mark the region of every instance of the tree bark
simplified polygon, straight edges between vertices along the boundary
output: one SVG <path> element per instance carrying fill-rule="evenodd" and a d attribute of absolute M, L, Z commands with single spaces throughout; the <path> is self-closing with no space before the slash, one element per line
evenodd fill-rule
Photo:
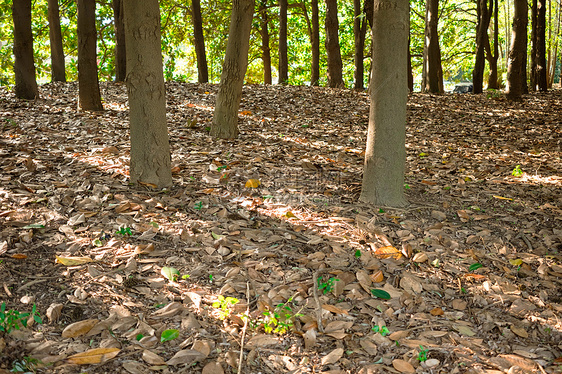
<path fill-rule="evenodd" d="M 99 111 L 103 110 L 101 99 L 97 69 L 96 29 L 95 20 L 95 0 L 78 0 L 77 4 L 78 12 L 77 30 L 78 36 L 78 68 L 79 90 L 79 98 L 81 109 L 86 110 Z"/>
<path fill-rule="evenodd" d="M 130 136 L 131 140 L 130 163 L 130 182 L 157 188 L 164 188 L 172 185 L 170 150 L 166 120 L 166 101 L 161 48 L 161 30 L 159 5 L 158 0 L 144 0 L 141 8 L 135 0 L 123 0 L 125 13 L 127 69 L 127 84 L 130 109 Z"/>
<path fill-rule="evenodd" d="M 327 70 L 328 86 L 334 88 L 338 87 L 341 88 L 345 87 L 343 80 L 342 70 L 343 68 L 338 34 L 339 30 L 339 24 L 337 10 L 337 0 L 325 0 L 326 4 L 326 16 L 325 20 L 326 38 L 327 64 Z"/>
<path fill-rule="evenodd" d="M 355 53 L 354 57 L 355 63 L 355 70 L 354 79 L 355 83 L 354 88 L 357 90 L 364 90 L 364 52 L 366 29 L 367 24 L 365 15 L 362 8 L 361 0 L 354 0 L 354 41 Z"/>
<path fill-rule="evenodd" d="M 490 73 L 488 77 L 488 88 L 493 89 L 499 89 L 498 63 L 497 65 L 499 54 L 499 19 L 498 15 L 499 9 L 499 4 L 498 0 L 489 0 L 493 1 L 494 25 L 494 49 L 493 54 L 488 41 L 488 61 L 489 65 Z"/>
<path fill-rule="evenodd" d="M 279 66 L 278 70 L 279 76 L 279 84 L 287 84 L 288 80 L 288 60 L 287 37 L 287 26 L 288 0 L 279 0 Z"/>
<path fill-rule="evenodd" d="M 407 60 L 408 78 L 407 76 L 408 82 L 408 86 L 409 92 L 413 92 L 414 90 L 414 81 L 412 65 L 411 61 L 412 59 L 410 45 L 410 37 L 409 35 L 408 42 Z"/>
<path fill-rule="evenodd" d="M 248 63 L 249 42 L 254 8 L 254 0 L 233 0 L 233 7 L 230 22 L 229 33 L 219 91 L 217 96 L 211 131 L 211 136 L 226 139 L 233 139 L 237 137 L 238 133 L 238 110 L 241 98 L 244 79 Z"/>
<path fill-rule="evenodd" d="M 409 24 L 409 0 L 374 0 L 373 35 L 373 55 L 369 121 L 363 178 L 360 200 L 378 205 L 399 207 L 407 204 L 404 194 L 405 144 L 406 108 L 408 94 L 407 77 L 407 59 Z"/>
<path fill-rule="evenodd" d="M 38 89 L 36 81 L 35 69 L 33 51 L 33 40 L 31 18 L 31 0 L 14 0 L 12 6 L 12 11 L 14 26 L 14 45 L 13 49 L 15 61 L 14 62 L 15 84 L 15 94 L 17 98 L 29 100 L 35 99 L 38 95 Z"/>
<path fill-rule="evenodd" d="M 192 0 L 192 20 L 194 31 L 194 45 L 196 54 L 198 71 L 198 83 L 208 83 L 208 68 L 206 56 L 205 44 L 203 30 L 203 23 L 200 4 L 200 0 Z"/>
<path fill-rule="evenodd" d="M 531 62 L 530 73 L 530 90 L 535 92 L 537 83 L 537 67 L 538 63 L 537 58 L 538 57 L 537 50 L 537 23 L 538 15 L 537 11 L 538 7 L 538 0 L 532 0 L 531 5 L 531 53 L 530 58 Z"/>
<path fill-rule="evenodd" d="M 320 40 L 319 31 L 320 27 L 319 20 L 319 9 L 318 0 L 311 0 L 312 16 L 312 31 L 310 39 L 311 39 L 311 52 L 312 56 L 311 63 L 311 77 L 310 82 L 311 86 L 318 86 L 320 78 Z"/>
<path fill-rule="evenodd" d="M 126 78 L 126 52 L 124 23 L 123 4 L 122 0 L 113 0 L 112 5 L 114 14 L 115 46 L 115 82 L 123 82 Z"/>
<path fill-rule="evenodd" d="M 443 93 L 443 77 L 440 50 L 438 31 L 438 24 L 439 0 L 426 0 L 425 30 L 424 57 L 424 63 L 422 71 L 422 92 L 427 93 L 434 93 L 438 94 Z"/>
<path fill-rule="evenodd" d="M 57 81 L 62 82 L 66 82 L 65 71 L 65 60 L 63 48 L 62 36 L 60 22 L 59 7 L 58 0 L 48 0 L 48 11 L 49 33 L 50 40 L 51 62 L 51 81 L 53 82 Z"/>
<path fill-rule="evenodd" d="M 536 47 L 536 66 L 535 81 L 536 85 L 540 91 L 544 92 L 548 90 L 547 79 L 546 50 L 546 0 L 538 0 L 537 10 Z"/>
<path fill-rule="evenodd" d="M 511 47 L 510 47 L 508 68 L 507 75 L 507 86 L 506 97 L 511 100 L 519 100 L 525 91 L 526 81 L 526 74 L 527 42 L 527 35 L 528 13 L 526 0 L 514 0 L 514 13 L 512 27 Z"/>
<path fill-rule="evenodd" d="M 267 0 L 260 0 L 259 8 L 260 18 L 260 33 L 262 45 L 261 44 L 262 54 L 262 59 L 264 67 L 264 84 L 272 84 L 272 74 L 271 61 L 270 42 L 269 31 L 268 27 L 269 19 L 267 7 Z"/>
<path fill-rule="evenodd" d="M 476 29 L 476 51 L 475 64 L 473 72 L 473 94 L 479 94 L 483 92 L 483 81 L 485 65 L 485 51 L 488 35 L 488 30 L 492 9 L 488 9 L 488 0 L 477 0 L 477 5 L 478 21 Z M 493 6 L 493 0 L 489 0 L 491 6 Z"/>

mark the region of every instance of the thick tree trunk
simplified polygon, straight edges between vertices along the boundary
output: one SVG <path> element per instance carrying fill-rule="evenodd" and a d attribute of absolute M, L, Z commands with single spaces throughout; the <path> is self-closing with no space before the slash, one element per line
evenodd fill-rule
<path fill-rule="evenodd" d="M 488 29 L 492 10 L 488 8 L 488 0 L 477 0 L 477 5 L 478 21 L 476 29 L 476 53 L 475 64 L 473 72 L 473 94 L 479 94 L 483 92 L 483 83 L 485 64 L 485 51 L 488 35 Z M 493 6 L 493 0 L 489 0 L 491 6 Z"/>
<path fill-rule="evenodd" d="M 233 139 L 237 137 L 238 133 L 238 111 L 241 98 L 244 79 L 248 63 L 249 42 L 254 8 L 254 0 L 233 0 L 233 7 L 230 22 L 229 35 L 226 50 L 220 86 L 217 96 L 211 131 L 211 136 L 226 139 Z"/>
<path fill-rule="evenodd" d="M 259 8 L 260 18 L 260 33 L 262 45 L 261 44 L 263 67 L 264 65 L 264 84 L 272 84 L 272 72 L 271 63 L 270 42 L 269 31 L 268 27 L 269 19 L 267 7 L 267 0 L 260 0 Z"/>
<path fill-rule="evenodd" d="M 424 57 L 422 73 L 422 92 L 427 93 L 443 93 L 443 77 L 440 50 L 438 31 L 438 24 L 439 0 L 426 0 L 425 30 Z"/>
<path fill-rule="evenodd" d="M 127 69 L 127 84 L 130 109 L 130 136 L 131 140 L 130 163 L 130 182 L 163 189 L 172 185 L 170 150 L 166 119 L 166 101 L 161 50 L 161 33 L 159 4 L 157 0 L 144 0 L 141 8 L 135 0 L 123 0 L 125 13 Z"/>
<path fill-rule="evenodd" d="M 78 36 L 78 65 L 79 95 L 80 107 L 84 110 L 101 111 L 103 109 L 99 87 L 99 82 L 97 72 L 96 26 L 95 23 L 95 0 L 78 0 L 77 4 L 78 12 L 77 30 Z"/>
<path fill-rule="evenodd" d="M 311 0 L 312 16 L 312 31 L 310 39 L 311 39 L 311 52 L 312 56 L 311 65 L 311 77 L 310 82 L 311 86 L 318 86 L 320 77 L 320 40 L 319 31 L 320 27 L 319 20 L 319 9 L 318 0 Z"/>
<path fill-rule="evenodd" d="M 63 48 L 62 36 L 60 22 L 59 7 L 58 0 L 48 0 L 48 11 L 49 33 L 50 40 L 51 62 L 51 81 L 66 82 L 65 71 L 65 60 Z"/>
<path fill-rule="evenodd" d="M 373 56 L 369 122 L 361 196 L 360 200 L 382 206 L 403 206 L 407 204 L 404 195 L 405 143 L 406 107 L 408 94 L 407 79 L 407 59 L 409 24 L 409 0 L 395 0 L 390 2 L 382 0 L 374 0 L 373 42 Z"/>
<path fill-rule="evenodd" d="M 33 39 L 31 23 L 31 0 L 13 0 L 12 10 L 14 26 L 14 45 L 13 49 L 15 59 L 14 63 L 15 83 L 15 94 L 17 98 L 29 100 L 35 99 L 38 95 L 38 89 L 36 81 L 35 69 L 33 51 Z"/>
<path fill-rule="evenodd" d="M 364 15 L 362 7 L 361 0 L 354 0 L 354 41 L 355 53 L 354 57 L 355 63 L 355 72 L 354 77 L 355 83 L 354 88 L 357 90 L 364 90 L 364 52 L 366 29 L 367 22 L 362 15 Z"/>
<path fill-rule="evenodd" d="M 491 49 L 488 42 L 488 47 L 489 51 L 488 56 L 488 60 L 490 71 L 488 78 L 488 88 L 493 89 L 499 89 L 499 85 L 498 66 L 497 62 L 499 57 L 499 21 L 498 12 L 499 4 L 498 0 L 489 0 L 493 1 L 494 11 L 493 9 L 494 17 L 494 50 L 492 55 Z"/>
<path fill-rule="evenodd" d="M 198 83 L 208 83 L 208 68 L 206 56 L 205 44 L 203 32 L 203 23 L 200 4 L 200 0 L 192 0 L 192 21 L 194 29 L 194 45 L 196 54 L 198 71 Z"/>
<path fill-rule="evenodd" d="M 325 0 L 326 4 L 326 16 L 325 20 L 326 38 L 327 64 L 327 69 L 328 87 L 345 87 L 342 72 L 343 66 L 341 57 L 341 53 L 339 41 L 339 24 L 337 10 L 337 0 Z"/>
<path fill-rule="evenodd" d="M 279 0 L 279 66 L 278 70 L 279 76 L 279 84 L 287 84 L 288 80 L 288 61 L 287 38 L 287 26 L 288 0 Z"/>
<path fill-rule="evenodd" d="M 123 82 L 126 78 L 126 52 L 124 23 L 123 4 L 122 0 L 113 0 L 114 23 L 115 37 L 115 82 Z"/>
<path fill-rule="evenodd" d="M 507 86 L 506 97 L 511 100 L 519 100 L 525 91 L 526 81 L 526 61 L 527 55 L 526 51 L 527 47 L 527 25 L 528 21 L 527 0 L 514 0 L 514 13 L 512 27 L 511 47 L 510 47 L 508 68 L 507 75 Z"/>

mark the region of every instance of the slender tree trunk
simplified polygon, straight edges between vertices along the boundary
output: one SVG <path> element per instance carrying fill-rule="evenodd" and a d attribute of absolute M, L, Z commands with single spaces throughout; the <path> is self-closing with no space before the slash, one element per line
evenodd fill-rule
<path fill-rule="evenodd" d="M 366 29 L 366 25 L 367 23 L 364 16 L 361 0 L 354 0 L 354 28 L 355 66 L 355 72 L 354 77 L 356 90 L 364 90 L 364 52 Z"/>
<path fill-rule="evenodd" d="M 408 77 L 408 87 L 410 92 L 414 92 L 414 79 L 413 74 L 411 53 L 410 44 L 410 34 L 409 32 L 408 43 L 407 61 Z"/>
<path fill-rule="evenodd" d="M 135 0 L 123 0 L 125 13 L 128 97 L 130 105 L 130 136 L 131 140 L 130 163 L 130 182 L 157 188 L 162 188 L 172 186 L 170 146 L 168 136 L 166 118 L 166 101 L 161 48 L 161 36 L 160 13 L 158 0 L 144 0 L 141 8 Z"/>
<path fill-rule="evenodd" d="M 123 0 L 113 0 L 112 4 L 113 8 L 114 16 L 115 44 L 115 82 L 123 82 L 126 78 L 126 52 L 124 23 Z"/>
<path fill-rule="evenodd" d="M 339 24 L 337 10 L 337 0 L 325 0 L 326 4 L 326 17 L 325 21 L 326 37 L 327 65 L 327 69 L 328 87 L 338 87 L 342 88 L 346 86 L 343 81 L 342 68 L 343 70 L 339 40 Z"/>
<path fill-rule="evenodd" d="M 205 47 L 205 44 L 203 32 L 203 23 L 200 4 L 200 0 L 192 0 L 192 20 L 194 31 L 194 45 L 196 54 L 198 71 L 198 83 L 208 83 L 208 70 Z"/>
<path fill-rule="evenodd" d="M 509 62 L 507 74 L 507 86 L 506 97 L 511 100 L 519 100 L 525 91 L 526 81 L 526 61 L 527 55 L 526 51 L 527 47 L 527 25 L 528 21 L 527 0 L 514 0 L 514 13 L 512 27 L 511 47 L 509 54 Z"/>
<path fill-rule="evenodd" d="M 261 44 L 262 55 L 262 59 L 264 67 L 264 84 L 272 84 L 272 71 L 271 64 L 270 41 L 268 25 L 269 21 L 267 6 L 267 0 L 260 0 L 259 8 L 260 18 L 260 33 L 262 45 Z"/>
<path fill-rule="evenodd" d="M 66 82 L 65 71 L 65 60 L 63 48 L 62 36 L 60 22 L 59 7 L 58 0 L 48 0 L 48 11 L 49 33 L 50 40 L 51 62 L 51 81 Z"/>
<path fill-rule="evenodd" d="M 559 32 L 560 31 L 561 13 L 560 5 L 557 1 L 556 6 L 556 12 L 555 17 L 557 18 L 556 25 L 556 30 L 554 34 L 554 42 L 552 43 L 554 46 L 554 50 L 549 61 L 548 88 L 552 88 L 554 81 L 555 72 L 558 54 Z"/>
<path fill-rule="evenodd" d="M 318 0 L 311 0 L 312 16 L 312 22 L 311 45 L 311 52 L 312 56 L 311 65 L 311 77 L 310 82 L 311 86 L 318 86 L 320 78 L 320 40 L 319 31 L 320 27 L 319 20 L 319 9 Z"/>
<path fill-rule="evenodd" d="M 488 60 L 490 71 L 488 79 L 488 88 L 493 89 L 499 89 L 498 64 L 497 62 L 499 57 L 499 22 L 498 11 L 499 5 L 498 0 L 489 0 L 493 1 L 494 7 L 493 11 L 494 15 L 494 50 L 492 55 L 491 50 L 488 43 L 488 47 L 491 51 L 488 55 Z"/>
<path fill-rule="evenodd" d="M 287 84 L 288 80 L 288 61 L 287 38 L 287 24 L 288 4 L 288 0 L 279 0 L 279 48 L 278 52 L 279 56 L 279 65 L 278 69 L 279 77 L 279 84 Z"/>
<path fill-rule="evenodd" d="M 12 11 L 14 26 L 14 45 L 13 50 L 15 59 L 14 63 L 15 83 L 15 94 L 17 98 L 29 100 L 35 99 L 38 95 L 38 89 L 36 81 L 35 69 L 33 51 L 33 40 L 31 18 L 31 0 L 14 0 L 12 6 Z"/>
<path fill-rule="evenodd" d="M 422 79 L 422 92 L 429 93 L 443 93 L 443 77 L 440 50 L 438 31 L 438 24 L 439 0 L 426 0 L 425 36 L 424 51 L 424 61 Z"/>
<path fill-rule="evenodd" d="M 99 82 L 97 72 L 96 26 L 95 23 L 95 9 L 96 7 L 95 0 L 78 0 L 77 4 L 78 10 L 78 20 L 77 24 L 78 38 L 78 63 L 79 97 L 80 105 L 83 110 L 101 111 L 103 109 L 99 87 Z"/>
<path fill-rule="evenodd" d="M 370 112 L 362 187 L 360 200 L 382 206 L 403 206 L 407 204 L 404 194 L 405 146 L 406 109 L 408 93 L 407 80 L 407 59 L 409 24 L 409 0 L 397 0 L 390 2 L 383 0 L 374 0 L 373 44 L 373 61 L 370 102 Z"/>
<path fill-rule="evenodd" d="M 538 63 L 537 58 L 537 30 L 538 22 L 537 24 L 538 16 L 537 10 L 538 8 L 538 0 L 532 0 L 531 7 L 531 54 L 530 58 L 531 62 L 530 75 L 530 91 L 536 91 L 537 81 L 537 67 Z"/>
<path fill-rule="evenodd" d="M 226 139 L 233 139 L 237 137 L 238 133 L 238 111 L 242 94 L 242 90 L 248 62 L 249 42 L 254 9 L 254 0 L 233 0 L 233 7 L 230 22 L 229 35 L 226 50 L 220 86 L 217 96 L 211 131 L 211 136 Z"/>
<path fill-rule="evenodd" d="M 475 64 L 473 72 L 473 94 L 479 94 L 483 92 L 483 80 L 485 65 L 485 51 L 488 35 L 488 29 L 491 16 L 492 10 L 488 8 L 488 0 L 477 0 L 478 23 L 476 29 L 476 53 Z M 489 0 L 491 7 L 493 4 L 493 0 Z"/>
<path fill-rule="evenodd" d="M 536 33 L 537 31 L 536 40 L 537 44 L 536 51 L 536 84 L 539 90 L 543 92 L 547 91 L 547 75 L 546 52 L 546 0 L 539 0 L 537 7 L 537 26 Z"/>

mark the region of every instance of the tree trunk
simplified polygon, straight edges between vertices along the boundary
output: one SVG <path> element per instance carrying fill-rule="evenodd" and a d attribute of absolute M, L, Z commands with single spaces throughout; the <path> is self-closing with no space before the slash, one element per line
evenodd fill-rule
<path fill-rule="evenodd" d="M 337 10 L 337 0 L 325 0 L 326 4 L 326 16 L 325 20 L 326 38 L 327 64 L 327 69 L 328 87 L 338 87 L 342 88 L 345 87 L 343 80 L 342 71 L 343 67 L 340 48 L 338 32 L 339 30 L 339 24 Z"/>
<path fill-rule="evenodd" d="M 543 92 L 547 91 L 547 76 L 546 53 L 546 0 L 538 0 L 537 13 L 536 44 L 537 42 L 536 53 L 536 84 L 539 90 Z"/>
<path fill-rule="evenodd" d="M 362 7 L 361 0 L 354 0 L 354 28 L 355 66 L 355 72 L 354 77 L 356 90 L 364 90 L 364 52 L 366 29 L 367 24 Z"/>
<path fill-rule="evenodd" d="M 425 31 L 424 56 L 422 80 L 422 92 L 427 93 L 443 93 L 443 77 L 440 50 L 438 31 L 439 0 L 426 0 Z"/>
<path fill-rule="evenodd" d="M 103 110 L 101 99 L 97 70 L 96 28 L 95 21 L 95 0 L 78 0 L 77 4 L 78 12 L 77 30 L 78 36 L 78 68 L 79 90 L 79 99 L 82 110 L 86 110 L 99 111 Z"/>
<path fill-rule="evenodd" d="M 48 0 L 48 11 L 49 33 L 50 40 L 51 62 L 51 81 L 53 82 L 57 81 L 62 82 L 66 82 L 65 71 L 65 60 L 63 48 L 62 36 L 60 22 L 59 7 L 58 0 Z"/>
<path fill-rule="evenodd" d="M 288 62 L 287 39 L 287 26 L 288 0 L 279 0 L 279 67 L 278 71 L 279 75 L 279 84 L 287 84 L 288 80 Z"/>
<path fill-rule="evenodd" d="M 525 91 L 526 81 L 526 74 L 527 42 L 527 25 L 528 21 L 527 0 L 514 0 L 514 13 L 512 27 L 511 45 L 509 55 L 509 62 L 507 74 L 507 86 L 506 97 L 511 100 L 519 100 Z"/>
<path fill-rule="evenodd" d="M 15 59 L 14 63 L 15 83 L 15 94 L 17 98 L 29 100 L 35 99 L 38 95 L 38 89 L 36 81 L 35 69 L 33 51 L 33 40 L 31 18 L 31 0 L 13 0 L 12 11 L 14 26 L 14 45 L 13 49 Z"/>
<path fill-rule="evenodd" d="M 488 88 L 493 89 L 499 89 L 499 85 L 498 66 L 497 62 L 499 57 L 499 19 L 498 15 L 499 9 L 499 4 L 498 0 L 489 0 L 493 1 L 494 25 L 494 50 L 492 55 L 491 50 L 488 56 L 488 60 L 490 71 L 488 79 Z"/>
<path fill-rule="evenodd" d="M 170 150 L 166 119 L 166 101 L 161 50 L 161 32 L 159 4 L 157 0 L 144 0 L 141 8 L 135 0 L 123 0 L 125 13 L 126 52 L 127 58 L 127 84 L 130 109 L 130 136 L 131 140 L 130 163 L 130 181 L 155 188 L 164 188 L 172 185 Z"/>
<path fill-rule="evenodd" d="M 531 53 L 530 58 L 531 62 L 530 73 L 530 90 L 535 92 L 537 83 L 537 67 L 538 63 L 537 58 L 538 57 L 537 50 L 537 22 L 538 16 L 537 12 L 538 6 L 538 0 L 532 0 L 531 7 Z"/>
<path fill-rule="evenodd" d="M 373 54 L 370 105 L 370 112 L 362 187 L 360 200 L 378 205 L 399 207 L 407 204 L 404 194 L 405 144 L 406 108 L 408 94 L 407 77 L 407 59 L 409 24 L 409 2 L 405 0 L 395 0 L 391 2 L 383 0 L 375 0 L 372 36 Z"/>
<path fill-rule="evenodd" d="M 115 41 L 115 82 L 123 82 L 126 78 L 126 52 L 124 23 L 123 4 L 122 0 L 113 0 L 112 7 L 113 5 L 114 19 Z"/>
<path fill-rule="evenodd" d="M 208 83 L 208 68 L 206 56 L 204 36 L 203 33 L 203 23 L 200 4 L 200 0 L 192 0 L 192 20 L 194 31 L 194 45 L 196 54 L 198 71 L 198 83 Z"/>
<path fill-rule="evenodd" d="M 319 20 L 319 9 L 318 0 L 311 0 L 312 16 L 312 22 L 311 45 L 311 52 L 312 56 L 311 65 L 311 77 L 310 82 L 311 86 L 318 86 L 320 77 L 320 40 L 319 31 L 320 27 Z"/>
<path fill-rule="evenodd" d="M 261 44 L 263 66 L 264 72 L 264 84 L 272 84 L 272 71 L 271 64 L 270 41 L 268 25 L 269 21 L 267 6 L 267 0 L 260 0 L 259 8 L 260 18 L 260 33 L 262 45 Z"/>
<path fill-rule="evenodd" d="M 478 21 L 476 29 L 476 55 L 473 73 L 473 94 L 479 94 L 483 92 L 483 81 L 485 65 L 485 51 L 488 35 L 488 29 L 492 10 L 488 8 L 488 0 L 477 0 L 477 5 Z M 493 0 L 489 0 L 491 6 L 493 6 Z"/>
<path fill-rule="evenodd" d="M 230 22 L 229 33 L 219 91 L 217 96 L 211 131 L 211 136 L 226 139 L 233 139 L 237 137 L 238 133 L 238 110 L 240 103 L 245 75 L 248 63 L 249 42 L 254 9 L 254 0 L 233 0 L 233 7 Z"/>
<path fill-rule="evenodd" d="M 414 90 L 414 81 L 412 65 L 411 61 L 412 59 L 410 45 L 410 35 L 408 38 L 407 64 L 408 74 L 407 80 L 408 78 L 408 86 L 409 92 L 413 92 Z"/>

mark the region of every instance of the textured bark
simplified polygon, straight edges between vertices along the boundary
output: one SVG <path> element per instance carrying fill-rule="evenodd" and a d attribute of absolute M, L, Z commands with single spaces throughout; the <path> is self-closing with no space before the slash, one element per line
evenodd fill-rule
<path fill-rule="evenodd" d="M 200 4 L 200 0 L 193 0 L 192 3 L 192 19 L 194 30 L 194 45 L 196 54 L 198 71 L 198 83 L 208 83 L 208 67 L 207 63 L 205 45 L 203 31 L 203 23 Z"/>
<path fill-rule="evenodd" d="M 493 0 L 477 0 L 477 5 L 478 21 L 476 29 L 476 51 L 475 64 L 473 72 L 473 94 L 479 94 L 483 92 L 483 81 L 485 65 L 485 55 L 486 43 L 489 43 L 488 38 L 488 29 L 492 11 L 491 7 L 493 6 Z"/>
<path fill-rule="evenodd" d="M 443 78 L 438 31 L 438 24 L 439 0 L 426 0 L 425 29 L 424 57 L 422 73 L 422 92 L 427 93 L 443 93 Z"/>
<path fill-rule="evenodd" d="M 170 150 L 166 120 L 166 102 L 161 49 L 161 31 L 159 5 L 158 0 L 144 0 L 141 8 L 135 0 L 123 0 L 125 13 L 125 23 L 127 66 L 127 84 L 130 109 L 130 136 L 131 140 L 130 163 L 130 182 L 163 189 L 172 185 Z"/>
<path fill-rule="evenodd" d="M 287 16 L 288 0 L 279 0 L 279 65 L 278 69 L 279 77 L 279 84 L 286 84 L 288 80 L 288 59 L 287 36 Z"/>
<path fill-rule="evenodd" d="M 221 78 L 221 82 L 217 96 L 211 131 L 211 136 L 226 139 L 233 139 L 237 137 L 238 133 L 238 111 L 241 98 L 244 79 L 248 63 L 249 42 L 254 8 L 254 0 L 233 0 L 233 7 L 230 21 L 229 34 Z"/>
<path fill-rule="evenodd" d="M 414 79 L 412 65 L 411 61 L 412 59 L 410 45 L 410 36 L 408 39 L 407 64 L 408 74 L 407 80 L 408 78 L 408 88 L 410 92 L 414 92 Z"/>
<path fill-rule="evenodd" d="M 339 28 L 339 24 L 337 10 L 337 0 L 325 0 L 326 4 L 326 16 L 325 20 L 326 38 L 327 64 L 327 69 L 328 87 L 345 87 L 343 80 L 342 70 L 343 66 L 342 63 L 338 32 Z"/>
<path fill-rule="evenodd" d="M 532 49 L 532 61 L 533 63 L 531 71 L 531 83 L 532 90 L 536 90 L 537 88 L 541 91 L 547 91 L 546 47 L 546 7 L 545 0 L 533 0 L 533 8 L 536 8 L 536 13 L 533 18 L 533 27 L 532 27 L 534 34 L 532 38 L 533 42 Z"/>
<path fill-rule="evenodd" d="M 114 21 L 115 39 L 116 43 L 115 48 L 115 82 L 123 82 L 126 78 L 126 46 L 124 24 L 123 0 L 113 0 Z"/>
<path fill-rule="evenodd" d="M 507 75 L 507 86 L 506 97 L 511 100 L 519 100 L 526 89 L 526 61 L 527 55 L 526 51 L 527 47 L 527 33 L 528 13 L 526 0 L 514 0 L 514 13 L 512 27 L 512 33 Z"/>
<path fill-rule="evenodd" d="M 38 96 L 38 89 L 36 81 L 34 60 L 33 53 L 33 40 L 31 24 L 31 0 L 13 0 L 12 10 L 14 26 L 14 45 L 13 49 L 15 59 L 14 63 L 15 83 L 15 94 L 17 98 L 31 100 Z"/>
<path fill-rule="evenodd" d="M 84 110 L 101 111 L 103 109 L 99 87 L 99 82 L 97 72 L 96 28 L 95 23 L 95 0 L 78 0 L 77 4 L 78 12 L 77 32 L 78 34 L 78 65 L 79 95 L 80 107 Z"/>
<path fill-rule="evenodd" d="M 65 60 L 63 48 L 62 36 L 60 22 L 59 7 L 58 0 L 48 0 L 48 11 L 49 33 L 50 41 L 51 63 L 51 81 L 66 82 L 65 71 Z"/>
<path fill-rule="evenodd" d="M 364 15 L 362 7 L 361 0 L 354 0 L 354 41 L 355 53 L 354 57 L 355 63 L 354 82 L 355 80 L 354 88 L 358 90 L 364 89 L 364 52 L 366 29 L 367 23 L 365 17 L 361 17 Z"/>
<path fill-rule="evenodd" d="M 319 31 L 320 27 L 319 20 L 319 9 L 318 0 L 311 0 L 312 16 L 312 32 L 310 37 L 311 41 L 311 52 L 312 56 L 311 65 L 311 77 L 310 82 L 311 86 L 316 86 L 319 84 L 320 74 L 320 40 Z"/>
<path fill-rule="evenodd" d="M 537 11 L 538 0 L 532 0 L 531 3 L 531 51 L 530 60 L 531 64 L 530 69 L 530 82 L 529 86 L 531 91 L 536 91 L 537 66 L 538 62 L 537 61 Z"/>
<path fill-rule="evenodd" d="M 403 206 L 407 204 L 404 195 L 405 143 L 406 109 L 408 92 L 407 81 L 407 55 L 409 24 L 409 0 L 374 0 L 373 34 L 373 55 L 369 121 L 363 178 L 360 200 L 382 206 Z"/>
<path fill-rule="evenodd" d="M 493 89 L 499 89 L 498 63 L 497 63 L 499 55 L 499 19 L 498 15 L 499 7 L 498 0 L 489 0 L 493 1 L 494 27 L 494 49 L 493 54 L 488 41 L 487 46 L 487 58 L 489 66 L 490 72 L 488 79 L 488 88 Z"/>
<path fill-rule="evenodd" d="M 259 8 L 260 18 L 260 33 L 262 45 L 261 44 L 262 55 L 262 59 L 264 67 L 264 84 L 272 84 L 272 74 L 271 61 L 270 42 L 269 31 L 268 27 L 269 19 L 267 7 L 267 0 L 260 0 Z"/>

